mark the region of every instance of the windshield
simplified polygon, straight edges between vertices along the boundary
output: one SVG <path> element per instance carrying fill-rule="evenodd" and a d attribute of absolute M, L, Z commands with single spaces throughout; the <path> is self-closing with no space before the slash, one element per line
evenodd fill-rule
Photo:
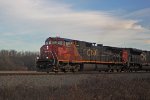
<path fill-rule="evenodd" d="M 47 45 L 51 44 L 51 41 L 47 41 L 46 40 L 45 45 Z"/>

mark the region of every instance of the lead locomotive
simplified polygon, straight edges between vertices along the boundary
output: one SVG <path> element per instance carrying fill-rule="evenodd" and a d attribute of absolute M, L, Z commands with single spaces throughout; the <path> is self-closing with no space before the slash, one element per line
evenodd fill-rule
<path fill-rule="evenodd" d="M 38 71 L 46 71 L 48 72 L 52 71 L 56 72 L 61 71 L 65 72 L 70 71 L 76 72 L 75 71 L 91 70 L 106 71 L 112 71 L 110 72 L 117 71 L 131 71 L 146 70 L 146 71 L 150 70 L 150 51 L 145 51 L 137 49 L 131 48 L 120 48 L 116 47 L 104 46 L 101 44 L 92 43 L 83 41 L 69 39 L 57 37 L 48 37 L 50 38 L 46 39 L 45 44 L 41 47 L 40 51 L 40 55 L 37 57 L 36 66 Z"/>

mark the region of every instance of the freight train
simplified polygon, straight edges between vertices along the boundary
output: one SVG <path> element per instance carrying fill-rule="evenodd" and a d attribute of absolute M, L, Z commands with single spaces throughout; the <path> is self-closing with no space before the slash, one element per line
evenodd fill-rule
<path fill-rule="evenodd" d="M 132 48 L 123 48 L 107 46 L 103 46 L 103 44 L 99 44 L 83 41 L 76 40 L 64 38 L 56 37 L 50 37 L 46 39 L 45 43 L 40 49 L 40 54 L 41 55 L 37 56 L 36 65 L 37 71 L 41 71 L 52 72 L 50 71 L 57 72 L 67 72 L 71 71 L 72 72 L 88 70 L 93 71 L 98 71 L 117 72 L 136 71 L 150 71 L 150 51 L 143 50 Z"/>

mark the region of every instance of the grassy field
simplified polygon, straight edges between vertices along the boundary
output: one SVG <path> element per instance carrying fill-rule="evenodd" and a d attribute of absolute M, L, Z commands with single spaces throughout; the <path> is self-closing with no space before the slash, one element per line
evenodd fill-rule
<path fill-rule="evenodd" d="M 60 75 L 54 75 L 28 76 L 0 76 L 0 100 L 150 100 L 150 73 L 141 73 L 143 74 L 133 73 L 127 74 L 123 73 L 125 74 L 90 74 Z"/>

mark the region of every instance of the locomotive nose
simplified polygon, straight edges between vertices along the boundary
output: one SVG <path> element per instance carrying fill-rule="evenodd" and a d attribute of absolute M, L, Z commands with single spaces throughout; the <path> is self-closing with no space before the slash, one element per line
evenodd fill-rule
<path fill-rule="evenodd" d="M 53 58 L 52 55 L 52 50 L 51 46 L 45 45 L 41 47 L 41 55 L 42 59 L 49 59 Z"/>
<path fill-rule="evenodd" d="M 50 46 L 46 45 L 44 45 L 41 49 L 46 52 L 50 50 Z"/>
<path fill-rule="evenodd" d="M 55 63 L 55 56 L 52 50 L 52 46 L 48 45 L 43 45 L 40 50 L 40 55 L 38 59 L 36 60 L 41 61 L 48 63 L 45 65 L 49 65 L 47 66 L 52 65 Z"/>

